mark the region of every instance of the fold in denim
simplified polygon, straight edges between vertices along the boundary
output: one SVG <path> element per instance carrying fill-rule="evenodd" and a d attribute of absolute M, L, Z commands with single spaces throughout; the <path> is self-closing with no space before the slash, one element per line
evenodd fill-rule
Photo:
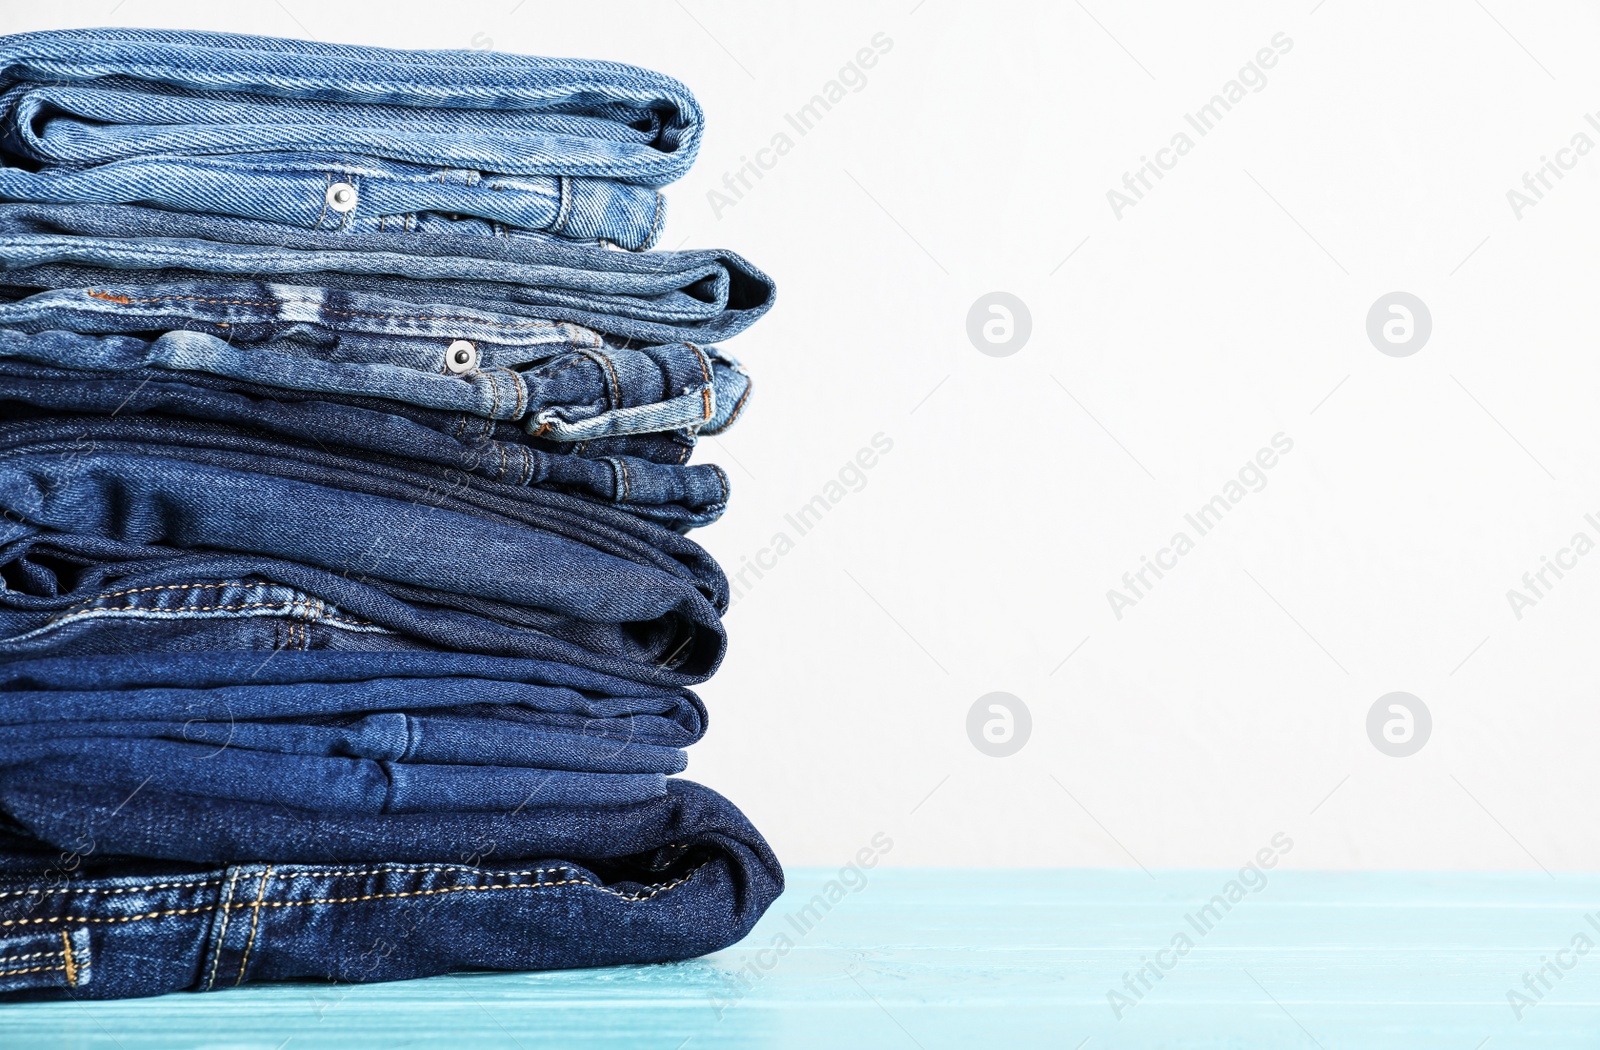
<path fill-rule="evenodd" d="M 689 689 L 656 687 L 552 661 L 495 657 L 455 652 L 335 652 L 280 649 L 235 643 L 200 652 L 163 653 L 143 648 L 112 655 L 80 654 L 0 661 L 0 726 L 85 721 L 100 718 L 136 721 L 181 716 L 185 719 L 358 719 L 397 712 L 422 717 L 462 710 L 557 729 L 610 745 L 617 740 L 675 748 L 687 747 L 700 739 L 707 725 L 704 704 Z M 228 595 L 249 600 L 274 584 L 228 584 Z M 166 604 L 143 590 L 133 595 L 155 610 Z M 165 621 L 168 633 L 176 635 L 193 619 Z M 267 662 L 252 648 L 275 653 Z"/>
<path fill-rule="evenodd" d="M 244 648 L 274 650 L 315 648 L 396 654 L 440 651 L 552 661 L 648 685 L 691 686 L 705 681 L 718 665 L 724 642 L 722 635 L 677 615 L 608 631 L 596 626 L 586 633 L 569 623 L 556 623 L 577 640 L 559 637 L 532 624 L 538 614 L 425 587 L 351 576 L 280 558 L 143 545 L 19 526 L 8 530 L 0 542 L 0 569 L 29 586 L 0 592 L 0 625 L 8 658 L 96 655 L 180 654 Z M 251 610 L 219 609 L 205 599 L 214 586 L 255 579 L 272 581 L 312 599 L 309 606 L 277 603 Z M 198 593 L 199 615 L 165 623 L 158 610 L 144 615 L 100 613 L 117 593 L 149 588 L 172 594 Z M 321 614 L 329 606 L 342 612 L 345 622 L 335 624 Z"/>
<path fill-rule="evenodd" d="M 125 379 L 107 379 L 96 373 L 77 373 L 0 359 L 0 413 L 19 421 L 44 418 L 71 421 L 74 413 L 116 415 L 123 420 L 148 416 L 155 425 L 173 425 L 185 420 L 214 422 L 286 439 L 314 449 L 370 458 L 374 463 L 400 468 L 419 463 L 475 475 L 515 487 L 533 486 L 605 503 L 679 532 L 714 522 L 726 507 L 729 483 L 725 472 L 713 465 L 676 466 L 630 457 L 585 457 L 569 454 L 552 454 L 520 443 L 462 440 L 455 430 L 438 431 L 406 418 L 373 409 L 314 400 L 290 402 L 177 382 L 175 373 L 137 369 Z"/>
<path fill-rule="evenodd" d="M 307 228 L 409 232 L 453 214 L 578 239 L 604 239 L 631 250 L 652 246 L 663 224 L 664 201 L 655 188 L 684 174 L 697 152 L 702 117 L 686 87 L 658 73 L 625 65 L 459 51 L 407 52 L 225 34 L 188 35 L 162 31 L 95 30 L 0 36 L 0 146 L 10 165 L 0 170 L 0 198 L 43 203 L 141 203 L 177 211 L 255 218 Z"/>
<path fill-rule="evenodd" d="M 704 787 L 674 777 L 661 797 L 618 807 L 530 806 L 506 813 L 339 815 L 304 814 L 279 806 L 208 800 L 151 790 L 129 791 L 0 774 L 0 806 L 14 823 L 0 830 L 0 873 L 0 916 L 0 951 L 44 960 L 29 972 L 0 974 L 0 990 L 14 997 L 102 999 L 221 988 L 249 981 L 311 977 L 343 981 L 394 980 L 467 968 L 520 970 L 673 960 L 713 951 L 743 937 L 783 887 L 783 873 L 766 842 L 731 803 Z"/>
<path fill-rule="evenodd" d="M 6 286 L 27 289 L 93 288 L 134 299 L 172 282 L 245 279 L 366 292 L 415 303 L 441 302 L 541 321 L 568 321 L 605 334 L 646 343 L 715 343 L 744 331 L 771 307 L 776 290 L 770 278 L 735 253 L 710 249 L 635 254 L 534 237 L 506 239 L 439 234 L 395 237 L 380 233 L 323 233 L 252 220 L 177 213 L 133 206 L 0 204 L 0 255 Z"/>
<path fill-rule="evenodd" d="M 717 609 L 691 580 L 560 536 L 429 506 L 176 460 L 93 452 L 66 468 L 61 458 L 29 452 L 10 452 L 0 475 L 0 506 L 9 512 L 0 530 L 0 562 L 29 558 L 39 566 L 44 552 L 30 550 L 30 541 L 76 558 L 160 563 L 193 547 L 222 547 L 245 556 L 297 563 L 365 583 L 422 611 L 452 611 L 495 622 L 512 633 L 537 635 L 620 662 L 634 677 L 662 664 L 709 675 L 726 644 Z M 365 611 L 318 587 L 301 588 L 368 620 Z M 6 603 L 46 607 L 60 597 L 33 598 L 0 592 Z M 252 573 L 298 585 L 271 570 Z M 386 541 L 397 534 L 410 534 L 403 547 Z M 506 655 L 545 655 L 514 650 Z"/>
<path fill-rule="evenodd" d="M 748 399 L 750 381 L 737 361 L 717 349 L 685 342 L 636 347 L 611 342 L 580 326 L 548 321 L 523 321 L 442 304 L 414 304 L 368 295 L 250 281 L 165 285 L 155 294 L 124 294 L 113 288 L 61 289 L 0 303 L 0 355 L 77 368 L 155 367 L 206 372 L 294 391 L 368 396 L 516 422 L 537 437 L 565 443 L 639 434 L 718 432 L 728 429 Z M 130 333 L 125 339 L 95 340 L 92 335 Z M 152 341 L 134 334 L 164 332 Z M 467 363 L 455 359 L 465 347 Z"/>
<path fill-rule="evenodd" d="M 37 161 L 96 163 L 133 156 L 271 152 L 305 147 L 523 174 L 593 175 L 656 187 L 686 173 L 697 152 L 703 113 L 686 87 L 661 73 L 617 63 L 456 50 L 400 50 L 219 33 L 130 29 L 29 32 L 0 38 L 0 88 L 16 91 L 3 113 L 7 147 Z M 98 109 L 70 103 L 85 94 L 109 96 Z"/>
<path fill-rule="evenodd" d="M 695 588 L 719 609 L 727 607 L 728 581 L 711 555 L 694 541 L 618 508 L 547 490 L 495 482 L 447 468 L 400 459 L 388 461 L 376 456 L 352 456 L 311 446 L 279 441 L 240 428 L 142 417 L 80 416 L 0 421 L 0 479 L 12 464 L 34 456 L 47 489 L 63 489 L 80 480 L 97 455 L 114 453 L 142 458 L 145 469 L 164 476 L 161 485 L 181 485 L 185 462 L 239 473 L 237 494 L 242 506 L 262 505 L 281 493 L 268 485 L 252 492 L 257 480 L 281 479 L 317 489 L 312 502 L 379 497 L 406 504 L 416 513 L 397 513 L 389 522 L 397 530 L 387 542 L 411 541 L 419 514 L 437 510 L 469 515 L 495 525 L 524 528 L 658 570 Z M 215 493 L 188 496 L 191 504 Z"/>
<path fill-rule="evenodd" d="M 0 763 L 36 759 L 43 755 L 111 753 L 136 744 L 180 745 L 195 763 L 209 763 L 223 751 L 261 758 L 281 757 L 292 772 L 291 758 L 352 759 L 381 764 L 396 777 L 412 776 L 409 763 L 430 767 L 463 767 L 470 772 L 484 772 L 491 783 L 502 767 L 518 770 L 613 774 L 674 774 L 687 768 L 684 750 L 628 739 L 626 726 L 593 725 L 593 735 L 541 727 L 521 719 L 491 717 L 448 710 L 422 715 L 388 711 L 356 717 L 324 717 L 295 721 L 276 715 L 270 720 L 248 721 L 224 712 L 221 720 L 179 719 L 65 721 L 58 719 L 8 726 L 0 743 Z M 482 809 L 487 794 L 467 795 L 461 810 Z M 128 761 L 154 761 L 156 757 L 135 751 Z M 327 809 L 315 795 L 304 808 Z M 535 777 L 534 790 L 543 790 Z"/>
<path fill-rule="evenodd" d="M 174 793 L 210 799 L 286 806 L 314 813 L 352 816 L 394 813 L 441 813 L 502 812 L 533 801 L 562 806 L 616 806 L 664 796 L 666 778 L 661 774 L 583 772 L 476 765 L 456 765 L 273 753 L 211 743 L 142 738 L 93 738 L 50 736 L 40 740 L 12 740 L 0 749 L 0 769 L 31 780 L 64 782 L 126 790 L 143 783 Z"/>
<path fill-rule="evenodd" d="M 169 417 L 204 418 L 214 404 L 221 413 L 237 409 L 244 417 L 275 420 L 265 427 L 292 438 L 308 436 L 314 424 L 301 419 L 326 415 L 344 420 L 357 431 L 342 443 L 366 448 L 369 430 L 378 431 L 371 449 L 423 462 L 438 462 L 518 485 L 538 476 L 537 455 L 526 466 L 521 448 L 533 453 L 603 459 L 619 456 L 669 466 L 687 466 L 696 442 L 679 431 L 559 444 L 531 436 L 516 425 L 466 413 L 422 408 L 368 397 L 287 391 L 251 382 L 190 371 L 135 367 L 105 371 L 87 371 L 37 364 L 0 353 L 0 373 L 15 391 L 29 386 L 32 380 L 81 382 L 92 399 L 99 390 L 123 390 L 130 400 L 119 416 L 148 412 Z M 124 337 L 80 337 L 72 333 L 48 333 L 13 341 L 0 329 L 0 351 L 35 340 L 63 336 L 58 345 L 77 346 L 79 339 L 120 339 Z M 420 427 L 415 441 L 402 434 Z M 19 407 L 31 395 L 19 395 Z M 394 445 L 379 446 L 392 438 Z"/>

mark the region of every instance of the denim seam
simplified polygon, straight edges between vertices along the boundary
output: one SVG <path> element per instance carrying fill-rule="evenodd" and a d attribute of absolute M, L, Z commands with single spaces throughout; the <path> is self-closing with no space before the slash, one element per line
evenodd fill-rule
<path fill-rule="evenodd" d="M 558 176 L 560 202 L 557 215 L 547 228 L 549 232 L 559 234 L 563 232 L 567 220 L 570 216 L 571 204 L 571 197 L 570 176 Z"/>
<path fill-rule="evenodd" d="M 29 953 L 24 955 L 0 957 L 0 965 L 10 964 L 46 958 L 53 958 L 64 957 L 61 950 Z"/>
<path fill-rule="evenodd" d="M 515 444 L 514 448 L 521 463 L 518 478 L 518 484 L 524 486 L 532 485 L 534 478 L 534 461 L 531 451 L 525 446 Z M 503 449 L 505 444 L 496 442 Z"/>
<path fill-rule="evenodd" d="M 9 976 L 52 971 L 64 970 L 65 966 L 35 966 L 30 968 L 0 970 L 0 976 Z M 73 983 L 69 977 L 69 984 Z"/>
<path fill-rule="evenodd" d="M 641 245 L 640 251 L 644 251 L 654 244 L 659 233 L 665 212 L 666 196 L 657 190 L 655 197 L 655 208 L 651 226 Z"/>
<path fill-rule="evenodd" d="M 476 371 L 470 376 L 464 378 L 470 379 L 479 375 L 486 375 L 489 381 L 492 401 L 489 413 L 489 418 L 499 419 L 500 392 L 498 383 L 495 376 L 481 371 Z"/>
<path fill-rule="evenodd" d="M 332 174 L 328 172 L 324 172 L 325 184 L 325 190 L 321 207 L 316 222 L 316 228 L 320 229 L 327 216 L 328 205 L 327 200 L 327 190 L 333 185 L 332 180 Z"/>
<path fill-rule="evenodd" d="M 197 882 L 160 883 L 138 886 L 105 888 L 95 887 L 48 889 L 49 890 L 34 889 L 0 892 L 0 897 L 64 894 L 116 894 L 166 889 L 190 889 L 203 888 L 224 884 L 222 879 Z"/>
<path fill-rule="evenodd" d="M 608 400 L 610 401 L 613 409 L 620 409 L 624 407 L 622 403 L 623 391 L 620 379 L 616 373 L 614 364 L 608 355 L 595 349 L 587 355 L 601 364 L 609 375 L 611 380 Z"/>
<path fill-rule="evenodd" d="M 184 606 L 164 609 L 154 609 L 141 606 L 130 606 L 103 608 L 78 608 L 56 616 L 35 629 L 7 638 L 0 639 L 0 647 L 33 638 L 50 631 L 92 618 L 124 613 L 139 613 L 156 619 L 173 613 L 240 611 L 260 608 L 274 610 L 280 615 L 296 616 L 295 608 L 300 603 L 261 602 L 238 605 Z M 321 617 L 316 621 L 338 627 L 359 630 L 374 628 L 383 629 L 376 624 L 365 621 L 332 617 Z M 251 615 L 273 615 L 269 612 Z"/>
<path fill-rule="evenodd" d="M 60 619 L 51 619 L 50 624 L 56 624 L 68 617 L 116 612 L 154 612 L 165 613 L 182 612 L 237 611 L 246 609 L 270 607 L 282 609 L 288 614 L 301 619 L 313 615 L 307 610 L 302 611 L 305 602 L 297 599 L 292 601 L 271 601 L 246 603 L 231 605 L 189 605 L 166 608 L 150 608 L 137 605 L 85 608 L 64 613 Z M 358 624 L 362 621 L 351 621 Z"/>
<path fill-rule="evenodd" d="M 234 581 L 210 584 L 203 584 L 199 583 L 176 585 L 156 585 L 130 589 L 99 595 L 95 600 L 101 600 L 124 596 L 137 593 L 165 590 L 186 590 L 219 589 L 238 586 L 253 586 L 243 581 Z"/>
<path fill-rule="evenodd" d="M 214 987 L 218 963 L 225 948 L 225 939 L 231 913 L 230 907 L 238 877 L 242 870 L 236 867 L 232 876 L 228 881 L 228 887 L 222 905 L 222 914 L 219 931 L 206 984 L 208 990 Z M 165 884 L 165 887 L 155 886 L 145 888 L 170 888 L 177 884 Z M 202 883 L 194 888 L 204 888 L 211 883 Z M 95 892 L 90 889 L 82 892 Z M 128 888 L 132 891 L 139 888 Z"/>
<path fill-rule="evenodd" d="M 622 458 L 618 457 L 612 460 L 619 474 L 621 491 L 618 499 L 622 502 L 627 502 L 631 491 L 626 465 Z"/>
<path fill-rule="evenodd" d="M 260 912 L 267 885 L 272 869 L 269 864 L 263 873 L 259 890 L 253 909 L 253 915 L 250 933 L 244 951 L 235 984 L 236 987 L 243 982 L 249 957 L 258 932 Z"/>
<path fill-rule="evenodd" d="M 701 390 L 703 407 L 703 417 L 700 425 L 710 421 L 714 414 L 714 391 L 711 372 L 704 354 L 691 344 L 684 343 L 685 346 L 695 353 L 696 359 L 702 371 L 703 385 Z"/>
<path fill-rule="evenodd" d="M 63 929 L 61 934 L 63 945 L 63 958 L 68 986 L 74 988 L 77 984 L 78 968 L 72 953 L 72 947 L 69 933 Z"/>
<path fill-rule="evenodd" d="M 214 299 L 198 296 L 167 295 L 143 298 L 134 298 L 87 288 L 86 294 L 93 298 L 129 305 L 169 301 L 178 302 L 194 302 L 210 305 L 239 305 L 272 309 L 287 304 L 315 307 L 324 313 L 352 317 L 362 317 L 380 320 L 411 321 L 457 321 L 499 328 L 517 329 L 530 328 L 560 328 L 565 322 L 538 321 L 532 322 L 496 322 L 464 315 L 443 315 L 399 314 L 333 309 L 308 300 L 286 299 L 275 301 L 263 301 L 240 299 Z"/>
<path fill-rule="evenodd" d="M 482 892 L 519 889 L 546 889 L 571 885 L 588 887 L 631 903 L 647 901 L 686 882 L 704 868 L 703 864 L 675 880 L 646 887 L 647 893 L 629 894 L 583 879 L 573 879 L 500 885 L 473 885 L 338 898 L 319 898 L 296 901 L 258 901 L 252 904 L 227 904 L 228 909 L 252 909 L 259 919 L 259 909 L 265 907 L 281 908 L 325 904 L 355 903 L 376 900 L 432 896 L 458 892 Z M 169 909 L 128 916 L 102 917 L 54 916 L 26 919 L 0 920 L 0 926 L 22 926 L 61 922 L 74 922 L 112 924 L 142 921 L 177 915 L 191 915 L 215 911 L 225 906 L 219 903 L 193 908 Z"/>
<path fill-rule="evenodd" d="M 522 418 L 527 403 L 525 395 L 527 394 L 521 376 L 514 370 L 502 366 L 502 370 L 506 372 L 510 379 L 516 394 L 515 418 Z"/>

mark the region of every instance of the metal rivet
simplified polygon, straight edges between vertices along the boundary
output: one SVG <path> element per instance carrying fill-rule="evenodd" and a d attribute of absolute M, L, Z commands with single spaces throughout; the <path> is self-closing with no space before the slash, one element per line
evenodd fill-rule
<path fill-rule="evenodd" d="M 325 199 L 328 206 L 339 212 L 347 212 L 353 210 L 358 204 L 358 194 L 354 186 L 348 183 L 340 182 L 329 186 L 325 195 Z"/>
<path fill-rule="evenodd" d="M 478 353 L 474 344 L 466 340 L 454 340 L 447 349 L 445 359 L 446 366 L 449 371 L 456 374 L 466 373 L 476 368 L 478 360 Z"/>

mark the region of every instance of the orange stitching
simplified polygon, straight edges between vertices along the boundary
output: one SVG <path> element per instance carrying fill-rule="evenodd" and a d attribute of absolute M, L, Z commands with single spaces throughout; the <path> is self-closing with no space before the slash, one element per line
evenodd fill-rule
<path fill-rule="evenodd" d="M 132 301 L 129 297 L 99 292 L 92 290 L 86 291 L 90 297 L 103 300 L 115 302 L 125 305 L 130 305 Z"/>
<path fill-rule="evenodd" d="M 611 378 L 611 393 L 612 407 L 621 409 L 623 392 L 621 384 L 609 355 L 602 353 L 596 353 L 598 357 Z"/>
<path fill-rule="evenodd" d="M 285 880 L 304 877 L 355 876 L 402 873 L 475 872 L 484 870 L 462 865 L 446 865 L 422 867 L 403 865 L 357 871 L 325 870 L 300 871 L 294 870 L 279 873 L 276 877 Z M 490 875 L 508 877 L 570 872 L 569 867 L 498 872 L 486 872 Z"/>
<path fill-rule="evenodd" d="M 0 892 L 0 897 L 58 894 L 78 894 L 85 893 L 114 894 L 176 888 L 203 888 L 222 884 L 222 879 L 197 882 L 148 884 L 143 886 L 104 888 L 95 887 L 73 888 L 64 888 L 45 890 L 38 889 Z"/>
<path fill-rule="evenodd" d="M 229 583 L 170 585 L 153 586 L 131 589 L 99 595 L 89 601 L 96 601 L 138 593 L 166 590 L 182 590 L 219 589 L 234 586 L 262 586 L 258 584 L 250 584 L 239 581 Z"/>
<path fill-rule="evenodd" d="M 458 892 L 483 892 L 516 889 L 541 889 L 567 885 L 586 886 L 630 902 L 642 902 L 684 883 L 701 869 L 697 868 L 676 880 L 650 887 L 650 892 L 630 895 L 583 879 L 573 879 L 545 882 L 449 887 L 431 890 L 366 895 L 359 897 L 315 899 L 302 901 L 260 902 L 256 905 L 229 905 L 233 908 L 258 907 L 288 907 L 327 903 L 343 903 L 435 895 Z M 0 926 L 22 926 L 58 922 L 115 924 L 169 916 L 197 914 L 217 910 L 218 904 L 199 908 L 174 909 L 110 918 L 59 916 L 28 919 L 0 920 Z"/>
<path fill-rule="evenodd" d="M 520 375 L 514 370 L 502 366 L 502 370 L 509 375 L 516 391 L 516 403 L 513 418 L 521 418 L 524 410 L 526 392 Z"/>
<path fill-rule="evenodd" d="M 50 957 L 58 957 L 62 953 L 54 951 L 47 952 L 37 952 L 24 955 L 0 957 L 0 964 L 5 964 L 21 962 L 36 959 Z"/>
<path fill-rule="evenodd" d="M 32 968 L 0 970 L 0 976 L 23 974 L 41 972 L 61 970 L 64 967 L 56 966 L 36 966 Z"/>
<path fill-rule="evenodd" d="M 203 907 L 184 909 L 173 909 L 121 917 L 105 918 L 61 916 L 24 919 L 0 920 L 0 926 L 23 926 L 57 922 L 74 922 L 107 924 L 136 921 L 173 915 L 183 915 L 198 914 L 216 910 L 216 904 Z"/>
<path fill-rule="evenodd" d="M 64 948 L 64 962 L 68 985 L 73 987 L 77 986 L 77 968 L 72 953 L 72 947 L 69 933 L 63 929 L 61 936 Z"/>
<path fill-rule="evenodd" d="M 218 963 L 225 948 L 225 939 L 226 931 L 231 915 L 231 906 L 234 889 L 241 869 L 236 868 L 229 882 L 225 900 L 222 904 L 223 912 L 217 940 L 217 944 L 207 981 L 207 989 L 214 988 Z"/>
<path fill-rule="evenodd" d="M 236 987 L 242 983 L 246 970 L 247 963 L 257 934 L 260 913 L 268 879 L 272 870 L 270 864 L 263 873 L 260 888 L 254 905 L 251 931 L 242 957 L 237 979 L 235 983 Z"/>
<path fill-rule="evenodd" d="M 538 889 L 569 885 L 587 886 L 631 902 L 645 901 L 684 882 L 700 869 L 696 870 L 670 883 L 660 884 L 647 893 L 631 895 L 599 885 L 584 879 L 570 879 L 542 882 L 501 885 L 447 887 L 429 890 L 410 891 L 337 898 L 320 898 L 297 901 L 284 901 L 264 902 L 263 907 L 291 907 L 318 904 L 348 903 L 376 900 L 437 895 L 458 892 L 483 892 L 507 889 Z"/>

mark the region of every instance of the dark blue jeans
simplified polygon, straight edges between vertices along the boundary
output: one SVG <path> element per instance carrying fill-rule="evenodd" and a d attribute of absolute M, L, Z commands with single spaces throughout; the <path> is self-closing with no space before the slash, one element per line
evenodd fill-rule
<path fill-rule="evenodd" d="M 733 805 L 697 783 L 671 779 L 661 797 L 613 808 L 532 806 L 497 814 L 397 814 L 349 817 L 308 814 L 279 807 L 196 799 L 131 785 L 110 789 L 0 772 L 0 807 L 11 819 L 0 831 L 0 877 L 0 993 L 31 998 L 114 998 L 235 986 L 246 981 L 309 977 L 340 982 L 391 980 L 467 968 L 536 969 L 674 960 L 714 951 L 742 938 L 783 887 L 782 873 L 767 844 Z"/>
<path fill-rule="evenodd" d="M 725 640 L 719 617 L 727 602 L 727 581 L 702 548 L 674 532 L 572 497 L 440 471 L 436 477 L 265 440 L 138 419 L 85 419 L 66 425 L 58 421 L 0 423 L 0 564 L 21 585 L 0 592 L 0 623 L 6 637 L 20 636 L 110 591 L 254 577 L 293 586 L 358 618 L 427 645 L 484 653 L 557 659 L 641 681 L 679 685 L 705 680 L 720 660 Z"/>
<path fill-rule="evenodd" d="M 586 442 L 643 435 L 675 434 L 692 443 L 696 433 L 718 433 L 729 426 L 747 399 L 750 381 L 738 363 L 718 349 L 685 342 L 631 347 L 574 324 L 512 317 L 449 304 L 412 304 L 377 295 L 256 281 L 210 280 L 167 284 L 127 294 L 104 288 L 72 288 L 40 292 L 0 303 L 0 358 L 108 373 L 154 368 L 225 377 L 295 394 L 374 397 L 392 405 L 464 412 L 489 420 L 514 422 L 533 437 L 567 448 Z"/>
<path fill-rule="evenodd" d="M 534 487 L 596 500 L 680 532 L 715 521 L 725 509 L 730 486 L 724 470 L 714 465 L 677 465 L 626 455 L 608 455 L 584 445 L 535 447 L 536 440 L 475 416 L 418 409 L 402 416 L 368 400 L 352 404 L 315 397 L 285 398 L 282 393 L 234 381 L 155 369 L 136 369 L 125 377 L 47 367 L 0 357 L 0 416 L 16 421 L 49 418 L 66 427 L 83 422 L 77 437 L 86 443 L 103 423 L 87 413 L 175 426 L 182 421 L 205 421 L 270 435 L 314 449 L 338 452 L 378 464 L 457 477 L 463 472 L 514 487 Z M 650 450 L 664 454 L 674 443 L 661 437 Z M 645 444 L 638 436 L 609 440 Z"/>

